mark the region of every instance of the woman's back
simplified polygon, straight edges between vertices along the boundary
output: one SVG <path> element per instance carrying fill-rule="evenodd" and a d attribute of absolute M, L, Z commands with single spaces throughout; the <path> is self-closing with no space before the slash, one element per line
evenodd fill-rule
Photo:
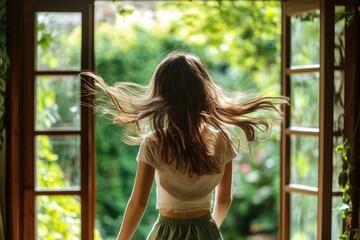
<path fill-rule="evenodd" d="M 202 210 L 210 210 L 211 206 L 211 197 L 214 189 L 218 184 L 222 178 L 224 173 L 225 165 L 233 159 L 235 155 L 235 152 L 231 145 L 225 140 L 219 132 L 210 130 L 208 128 L 204 128 L 203 135 L 207 138 L 212 138 L 212 141 L 215 142 L 214 156 L 219 165 L 219 173 L 204 175 L 199 176 L 195 174 L 182 173 L 178 168 L 177 170 L 175 162 L 167 163 L 161 160 L 161 153 L 154 135 L 147 136 L 141 146 L 137 159 L 146 163 L 155 169 L 155 179 L 157 187 L 157 208 L 167 210 L 191 211 Z"/>

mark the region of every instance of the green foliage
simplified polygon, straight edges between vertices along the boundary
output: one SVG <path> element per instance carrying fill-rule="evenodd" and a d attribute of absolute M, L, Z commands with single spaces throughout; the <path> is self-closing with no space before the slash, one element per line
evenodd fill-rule
<path fill-rule="evenodd" d="M 234 171 L 233 202 L 223 226 L 221 230 L 225 239 L 232 239 L 236 236 L 247 236 L 255 233 L 272 234 L 277 234 L 277 219 L 278 221 L 277 210 L 278 202 L 277 198 L 279 191 L 279 169 L 277 163 L 279 156 L 278 148 L 276 148 L 276 142 L 274 138 L 271 142 L 257 144 L 251 149 L 251 153 L 245 153 L 241 154 L 239 159 L 235 160 L 234 165 Z"/>
<path fill-rule="evenodd" d="M 41 195 L 36 197 L 36 234 L 39 239 L 81 239 L 81 211 L 80 196 L 71 196 L 59 195 L 55 196 Z M 66 189 L 66 187 L 70 185 L 68 179 L 64 178 L 64 173 L 60 162 L 63 157 L 64 151 L 60 151 L 60 155 L 53 152 L 59 152 L 55 149 L 54 142 L 47 136 L 42 136 L 38 138 L 37 146 L 38 152 L 36 162 L 36 184 L 38 189 Z M 97 228 L 94 233 L 97 239 L 102 239 Z"/>
<path fill-rule="evenodd" d="M 175 49 L 185 50 L 197 54 L 204 60 L 216 82 L 225 88 L 246 91 L 250 89 L 262 92 L 272 89 L 277 90 L 279 86 L 280 16 L 280 7 L 278 3 L 270 2 L 244 2 L 238 3 L 209 1 L 209 2 L 193 2 L 159 3 L 156 7 L 155 23 L 136 21 L 131 24 L 131 15 L 121 15 L 115 23 L 99 22 L 96 26 L 96 65 L 97 73 L 104 77 L 109 84 L 118 81 L 130 81 L 147 84 L 156 66 L 166 53 Z M 225 239 L 234 239 L 251 234 L 262 233 L 276 235 L 278 218 L 277 212 L 279 185 L 279 168 L 278 136 L 274 136 L 266 143 L 256 144 L 251 154 L 245 152 L 235 163 L 236 172 L 234 178 L 234 197 L 232 206 L 222 227 L 222 233 Z M 107 119 L 97 117 L 96 132 L 97 174 L 96 179 L 97 193 L 97 225 L 104 239 L 114 239 L 119 229 L 127 202 L 131 192 L 137 164 L 135 160 L 138 148 L 125 146 L 120 139 L 122 129 L 111 124 Z M 145 239 L 158 214 L 155 208 L 155 196 L 153 187 L 148 208 L 135 234 L 133 239 Z M 246 164 L 251 171 L 243 173 Z M 167 20 L 161 16 L 172 16 Z M 135 8 L 134 15 L 139 10 Z"/>
<path fill-rule="evenodd" d="M 76 70 L 80 68 L 81 40 L 81 13 L 58 13 L 40 12 L 36 14 L 36 41 L 37 45 L 36 50 L 36 59 L 35 68 L 39 70 Z"/>
<path fill-rule="evenodd" d="M 36 198 L 36 232 L 39 239 L 81 239 L 81 210 L 80 197 L 75 195 L 71 196 L 66 196 L 62 195 L 52 196 L 43 195 Z M 74 172 L 64 171 L 69 169 L 68 165 L 70 160 L 80 160 L 77 156 L 77 152 L 72 150 L 68 145 L 59 145 L 57 137 L 51 137 L 44 135 L 37 137 L 36 150 L 37 148 L 36 163 L 36 188 L 44 190 L 67 189 L 78 182 L 72 180 L 80 175 L 76 174 L 76 169 L 71 168 Z M 43 102 L 54 103 L 56 95 L 53 90 L 49 94 L 45 91 L 41 92 L 45 94 L 36 95 L 42 103 Z M 102 239 L 97 228 L 95 232 L 96 239 Z M 70 136 L 68 140 L 71 144 L 75 141 Z"/>
<path fill-rule="evenodd" d="M 165 10 L 173 12 L 175 14 L 181 12 L 181 16 L 171 22 L 169 29 L 170 33 L 173 33 L 187 41 L 187 43 L 202 49 L 206 49 L 205 54 L 200 56 L 207 61 L 210 69 L 215 70 L 216 78 L 226 78 L 227 82 L 227 87 L 235 88 L 239 88 L 239 80 L 244 76 L 248 77 L 247 82 L 248 86 L 240 85 L 241 87 L 254 88 L 257 90 L 267 90 L 274 87 L 279 80 L 280 44 L 280 7 L 278 3 L 272 2 L 250 2 L 252 3 L 229 1 L 209 1 L 205 2 L 180 2 L 176 4 L 170 3 L 163 3 Z M 220 76 L 216 75 L 220 72 Z"/>
<path fill-rule="evenodd" d="M 349 9 L 351 10 L 346 11 L 342 11 L 336 12 L 335 17 L 335 22 L 337 22 L 343 19 L 344 19 L 347 26 L 351 24 L 353 22 L 355 14 L 356 14 L 356 9 L 353 7 Z"/>
<path fill-rule="evenodd" d="M 344 231 L 342 235 L 337 239 L 342 240 L 348 240 L 352 239 L 359 240 L 360 238 L 360 233 L 359 229 L 352 226 L 353 208 L 352 199 L 352 195 L 354 191 L 353 182 L 352 184 L 353 174 L 354 168 L 348 157 L 348 153 L 351 146 L 349 142 L 346 139 L 343 144 L 338 145 L 335 150 L 341 154 L 342 164 L 342 168 L 339 174 L 338 181 L 340 186 L 342 186 L 342 204 L 338 209 L 341 213 L 341 215 L 344 220 Z"/>
<path fill-rule="evenodd" d="M 6 22 L 6 3 L 5 1 L 1 1 L 0 6 L 0 150 L 3 147 L 5 139 L 4 135 L 5 127 L 5 103 L 6 85 L 6 81 L 8 77 L 8 75 L 10 64 L 10 60 L 7 52 L 6 45 L 6 36 L 7 31 Z"/>
<path fill-rule="evenodd" d="M 38 196 L 36 200 L 37 210 L 36 218 L 37 220 L 37 234 L 40 239 L 80 239 L 81 234 L 80 213 L 80 198 L 73 196 Z M 67 185 L 64 181 L 64 174 L 58 162 L 59 156 L 53 152 L 53 146 L 48 136 L 42 136 L 38 141 L 37 145 L 39 150 L 37 156 L 36 162 L 37 176 L 37 184 L 38 188 L 46 189 L 63 188 Z"/>
<path fill-rule="evenodd" d="M 44 52 L 47 51 L 54 39 L 50 30 L 51 29 L 48 29 L 46 24 L 43 22 L 41 22 L 37 24 L 37 34 L 38 32 L 37 41 L 37 45 L 41 46 L 40 47 Z"/>
<path fill-rule="evenodd" d="M 105 239 L 114 239 L 119 229 L 126 205 L 128 199 L 130 195 L 135 176 L 135 172 L 137 164 L 135 160 L 137 149 L 136 147 L 129 147 L 121 143 L 119 136 L 118 129 L 109 123 L 106 119 L 98 118 L 96 129 L 97 136 L 96 140 L 97 168 L 97 177 L 96 186 L 97 202 L 96 209 L 98 225 L 100 231 Z M 152 216 L 152 221 L 155 221 L 156 213 L 152 207 L 152 212 L 148 212 L 144 214 L 143 223 L 148 218 Z M 150 201 L 149 205 L 154 207 L 154 201 Z M 137 236 L 142 233 L 137 233 Z M 142 240 L 142 237 L 137 238 Z M 146 225 L 142 223 L 141 226 Z"/>

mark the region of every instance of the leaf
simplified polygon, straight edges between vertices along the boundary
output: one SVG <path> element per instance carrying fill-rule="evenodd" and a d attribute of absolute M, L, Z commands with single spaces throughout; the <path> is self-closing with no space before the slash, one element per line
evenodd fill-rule
<path fill-rule="evenodd" d="M 343 186 L 344 182 L 344 175 L 343 177 L 344 173 L 342 172 L 341 171 L 338 177 L 338 184 L 341 186 Z"/>

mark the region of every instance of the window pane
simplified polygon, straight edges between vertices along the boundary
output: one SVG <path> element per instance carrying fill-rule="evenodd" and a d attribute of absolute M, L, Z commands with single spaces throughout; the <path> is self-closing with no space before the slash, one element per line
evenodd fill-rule
<path fill-rule="evenodd" d="M 335 148 L 339 145 L 343 143 L 343 137 L 334 137 L 334 141 L 333 162 L 333 181 L 332 188 L 333 186 L 333 191 L 340 191 L 341 187 L 338 182 L 339 175 L 342 169 L 342 164 L 343 166 L 341 155 L 341 153 L 335 151 Z"/>
<path fill-rule="evenodd" d="M 337 131 L 342 132 L 344 128 L 344 85 L 345 73 L 342 71 L 335 71 L 334 74 L 334 131 Z"/>
<path fill-rule="evenodd" d="M 291 136 L 290 142 L 291 146 L 291 159 L 290 163 L 291 165 L 290 182 L 292 183 L 306 185 L 316 187 L 318 186 L 318 138 L 311 136 Z"/>
<path fill-rule="evenodd" d="M 345 7 L 343 6 L 336 6 L 335 9 L 335 40 L 334 45 L 335 43 L 334 56 L 334 62 L 335 66 L 343 66 L 345 62 Z"/>
<path fill-rule="evenodd" d="M 308 65 L 319 64 L 320 42 L 320 11 L 314 11 L 291 17 L 291 66 Z"/>
<path fill-rule="evenodd" d="M 81 70 L 81 22 L 82 18 L 81 13 L 72 13 L 38 12 L 36 16 L 36 70 Z"/>
<path fill-rule="evenodd" d="M 37 190 L 80 190 L 80 136 L 44 136 L 36 136 L 36 186 Z"/>
<path fill-rule="evenodd" d="M 72 240 L 81 239 L 81 217 L 80 196 L 36 196 L 36 239 L 70 239 Z"/>
<path fill-rule="evenodd" d="M 36 117 L 35 124 L 36 130 L 53 130 L 57 129 L 66 130 L 80 130 L 80 79 L 75 76 L 40 76 L 36 78 Z"/>
<path fill-rule="evenodd" d="M 313 196 L 309 196 L 295 193 L 291 193 L 290 198 L 291 213 L 290 219 L 291 217 L 290 228 L 290 239 L 294 240 L 317 239 L 317 197 Z"/>
<path fill-rule="evenodd" d="M 332 200 L 332 210 L 333 208 L 332 215 L 332 240 L 338 240 L 342 233 L 342 229 L 343 223 L 341 213 L 339 209 L 342 203 L 342 201 L 341 197 L 333 197 Z"/>
<path fill-rule="evenodd" d="M 297 74 L 291 75 L 291 81 L 290 85 L 291 89 L 291 117 L 290 122 L 291 126 L 312 127 L 318 128 L 319 124 L 319 73 L 310 73 L 308 74 Z"/>

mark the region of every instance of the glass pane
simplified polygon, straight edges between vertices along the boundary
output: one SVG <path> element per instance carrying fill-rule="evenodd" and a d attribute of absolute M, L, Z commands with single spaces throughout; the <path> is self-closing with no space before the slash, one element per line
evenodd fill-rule
<path fill-rule="evenodd" d="M 300 15 L 296 15 L 291 17 L 291 66 L 308 65 L 319 64 L 320 58 L 320 17 L 319 19 L 320 13 L 318 10 L 313 12 L 304 13 Z"/>
<path fill-rule="evenodd" d="M 36 79 L 36 115 L 35 124 L 36 130 L 53 130 L 57 129 L 66 130 L 80 130 L 80 79 L 76 76 L 38 76 Z"/>
<path fill-rule="evenodd" d="M 343 66 L 345 62 L 345 11 L 345 7 L 343 6 L 336 6 L 335 9 L 335 40 L 334 45 L 335 43 L 334 56 L 334 62 L 335 66 Z"/>
<path fill-rule="evenodd" d="M 81 215 L 80 196 L 36 196 L 36 239 L 70 239 L 72 240 L 81 239 Z"/>
<path fill-rule="evenodd" d="M 290 161 L 291 167 L 290 178 L 290 182 L 292 183 L 306 185 L 316 187 L 318 186 L 318 137 L 308 136 L 296 136 L 292 135 L 290 139 L 291 150 Z"/>
<path fill-rule="evenodd" d="M 342 224 L 343 222 L 340 210 L 339 211 L 339 207 L 342 205 L 342 201 L 341 197 L 333 197 L 332 200 L 332 210 L 333 208 L 332 215 L 332 240 L 338 240 L 342 233 Z"/>
<path fill-rule="evenodd" d="M 335 71 L 334 74 L 334 131 L 342 132 L 344 128 L 344 85 L 345 73 L 342 71 Z"/>
<path fill-rule="evenodd" d="M 290 216 L 291 220 L 290 224 L 290 240 L 298 240 L 317 239 L 317 197 L 313 196 L 309 196 L 295 193 L 291 193 L 290 198 Z"/>
<path fill-rule="evenodd" d="M 340 171 L 341 173 L 342 167 L 342 162 L 341 153 L 340 153 L 334 150 L 339 145 L 343 143 L 343 137 L 334 137 L 334 141 L 333 161 L 333 181 L 332 188 L 333 186 L 333 191 L 340 191 L 341 187 L 338 182 Z"/>
<path fill-rule="evenodd" d="M 36 186 L 37 190 L 80 190 L 80 136 L 44 136 L 36 136 Z"/>
<path fill-rule="evenodd" d="M 319 73 L 309 73 L 307 74 L 297 74 L 291 75 L 291 80 L 290 84 L 291 90 L 291 115 L 290 122 L 291 126 L 312 127 L 318 128 L 319 124 Z"/>
<path fill-rule="evenodd" d="M 36 17 L 36 70 L 81 70 L 81 23 L 82 18 L 81 13 L 37 12 Z"/>

